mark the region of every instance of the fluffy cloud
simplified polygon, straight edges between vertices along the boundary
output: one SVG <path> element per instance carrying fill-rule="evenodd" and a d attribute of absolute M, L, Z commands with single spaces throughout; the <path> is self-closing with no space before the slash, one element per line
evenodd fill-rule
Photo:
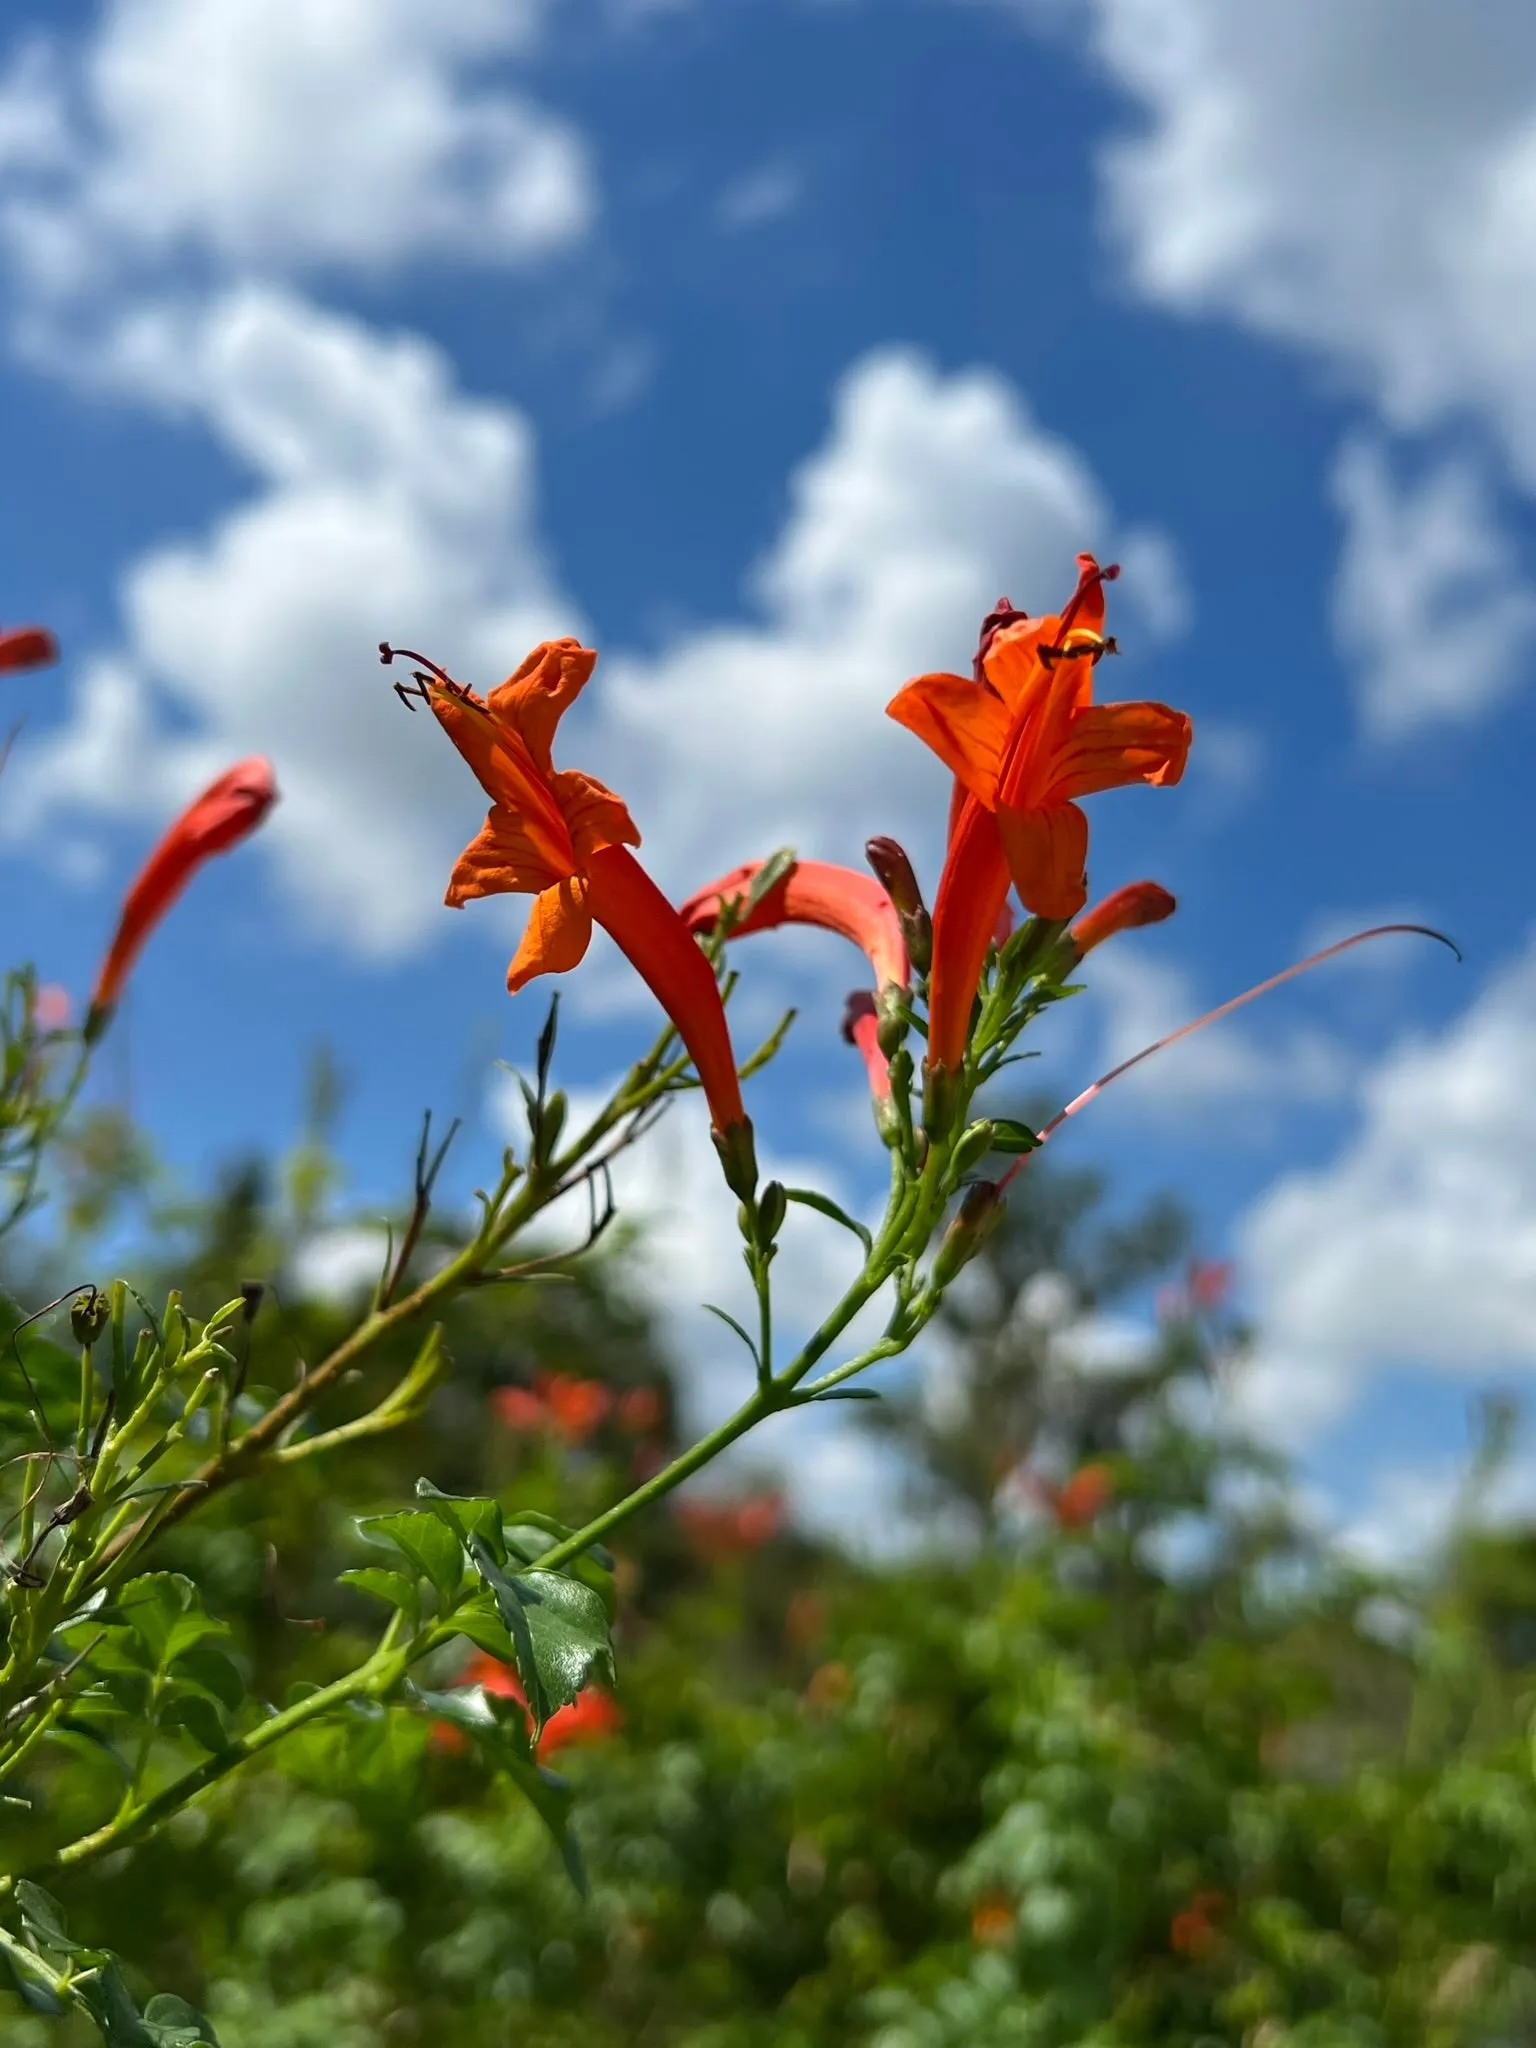
<path fill-rule="evenodd" d="M 651 834 L 663 872 L 679 886 L 779 844 L 849 861 L 873 831 L 893 832 L 933 860 L 944 810 L 942 770 L 882 713 L 899 682 L 921 669 L 966 667 L 980 617 L 1004 589 L 1032 611 L 1050 609 L 1071 586 L 1075 551 L 1112 543 L 1111 516 L 1102 491 L 1074 449 L 1040 429 L 1007 381 L 981 369 L 946 377 L 921 355 L 883 349 L 856 362 L 835 391 L 828 441 L 793 474 L 786 526 L 751 580 L 758 623 L 706 625 L 682 636 L 653 660 L 617 659 L 608 670 L 606 750 L 616 781 L 656 792 L 659 815 Z M 1121 590 L 1147 630 L 1174 630 L 1183 614 L 1175 560 L 1160 535 L 1113 537 L 1127 564 Z"/>
<path fill-rule="evenodd" d="M 157 548 L 129 568 L 122 591 L 126 646 L 84 670 L 71 722 L 18 755 L 3 830 L 36 835 L 60 812 L 159 813 L 230 757 L 259 749 L 273 755 L 286 796 L 263 840 L 312 925 L 365 952 L 403 951 L 438 924 L 442 878 L 480 806 L 442 736 L 398 706 L 373 652 L 380 637 L 424 650 L 464 677 L 496 678 L 545 632 L 581 630 L 580 615 L 547 570 L 539 541 L 530 428 L 510 406 L 466 399 L 434 347 L 328 316 L 283 292 L 246 286 L 193 313 L 141 315 L 119 330 L 116 375 L 153 403 L 188 408 L 256 475 L 258 490 L 197 542 Z M 879 353 L 854 366 L 837 392 L 829 440 L 795 475 L 786 527 L 753 581 L 759 624 L 698 628 L 650 660 L 610 655 L 571 724 L 565 756 L 612 781 L 635 804 L 658 875 L 676 891 L 779 842 L 852 860 L 869 832 L 896 829 L 933 857 L 945 807 L 942 771 L 881 713 L 899 680 L 920 668 L 965 661 L 981 615 L 1003 587 L 1037 610 L 1069 588 L 1073 550 L 1108 533 L 1104 499 L 1077 455 L 1041 431 L 1003 380 L 980 371 L 945 377 L 918 357 Z M 1153 546 L 1139 580 L 1149 609 L 1167 605 L 1168 557 Z"/>
<path fill-rule="evenodd" d="M 244 270 L 342 264 L 374 270 L 423 254 L 503 263 L 540 255 L 579 236 L 594 213 L 593 181 L 581 141 L 568 126 L 501 86 L 481 83 L 487 69 L 528 50 L 539 24 L 536 0 L 240 0 L 104 0 L 91 36 L 35 41 L 20 51 L 0 87 L 0 161 L 9 173 L 0 229 L 32 286 L 67 294 L 144 264 L 182 255 Z"/>
<path fill-rule="evenodd" d="M 1520 0 L 1486 0 L 1474 24 L 1439 0 L 1002 0 L 1027 20 L 1083 23 L 1095 60 L 1145 117 L 1100 152 L 1108 229 L 1133 283 L 1148 299 L 1188 315 L 1223 315 L 1249 330 L 1298 347 L 1364 397 L 1393 432 L 1474 425 L 1523 486 L 1536 489 L 1536 14 Z M 1360 446 L 1345 452 L 1335 487 L 1349 526 L 1336 606 L 1342 650 L 1356 666 L 1366 728 L 1379 736 L 1484 712 L 1519 679 L 1536 605 L 1530 582 L 1508 583 L 1474 624 L 1460 607 L 1450 650 L 1442 601 L 1453 592 L 1489 593 L 1513 568 L 1487 475 L 1469 454 L 1404 494 L 1392 486 L 1379 454 Z"/>
<path fill-rule="evenodd" d="M 1260 331 L 1310 346 L 1353 373 L 1394 423 L 1414 428 L 1469 407 L 1482 410 L 1529 480 L 1536 480 L 1536 132 L 1536 16 L 1518 0 L 1487 0 L 1473 31 L 1461 14 L 1430 0 L 1148 0 L 1086 0 L 1097 58 L 1147 114 L 1145 130 L 1112 146 L 1103 159 L 1113 225 L 1138 284 L 1152 297 L 1191 312 L 1224 311 Z"/>
<path fill-rule="evenodd" d="M 384 337 L 277 292 L 248 287 L 181 323 L 141 323 L 131 363 L 145 391 L 172 390 L 259 479 L 258 495 L 219 519 L 203 541 L 159 547 L 132 564 L 122 583 L 126 650 L 86 664 L 70 721 L 20 757 L 3 828 L 13 839 L 43 831 L 60 813 L 159 816 L 233 757 L 260 750 L 274 757 L 284 798 L 262 839 L 303 915 L 366 954 L 400 951 L 439 921 L 443 875 L 480 809 L 442 735 L 398 705 L 374 650 L 381 636 L 425 649 L 466 675 L 500 675 L 509 652 L 581 623 L 549 579 L 536 532 L 531 431 L 511 408 L 465 400 L 439 352 L 414 337 Z"/>
<path fill-rule="evenodd" d="M 1536 1185 L 1529 1166 L 1536 1147 L 1536 945 L 1490 982 L 1464 1015 L 1438 1036 L 1412 1038 L 1398 1047 L 1363 1083 L 1359 1134 L 1330 1166 L 1283 1177 L 1250 1211 L 1238 1232 L 1243 1271 L 1265 1349 L 1245 1380 L 1244 1397 L 1255 1420 L 1294 1443 L 1347 1410 L 1371 1375 L 1389 1366 L 1410 1365 L 1476 1376 L 1536 1369 Z"/>
<path fill-rule="evenodd" d="M 1504 699 L 1522 681 L 1522 664 L 1536 633 L 1536 593 L 1519 575 L 1514 549 L 1501 531 L 1487 478 L 1470 453 L 1451 457 L 1417 483 L 1404 487 L 1395 480 L 1384 449 L 1360 438 L 1347 445 L 1335 470 L 1334 494 L 1346 525 L 1335 595 L 1335 624 L 1340 645 L 1355 665 L 1364 722 L 1379 737 L 1396 738 L 1442 719 L 1473 719 Z"/>

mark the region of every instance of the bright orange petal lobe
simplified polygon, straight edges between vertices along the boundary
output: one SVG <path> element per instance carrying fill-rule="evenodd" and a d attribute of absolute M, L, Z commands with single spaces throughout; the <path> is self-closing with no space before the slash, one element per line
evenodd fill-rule
<path fill-rule="evenodd" d="M 581 963 L 590 943 L 593 919 L 588 904 L 590 886 L 586 876 L 574 875 L 561 880 L 537 894 L 524 935 L 508 970 L 507 987 L 513 995 L 539 974 L 567 972 Z"/>
<path fill-rule="evenodd" d="M 459 857 L 450 876 L 445 902 L 451 907 L 460 907 L 470 900 L 501 893 L 540 893 L 562 878 L 548 865 L 519 816 L 500 803 L 492 808 L 481 831 Z"/>
<path fill-rule="evenodd" d="M 1066 742 L 1054 759 L 1048 797 L 1073 799 L 1138 782 L 1156 786 L 1173 785 L 1182 777 L 1193 732 L 1188 716 L 1159 703 L 1142 701 L 1086 707 L 1073 717 Z"/>
<path fill-rule="evenodd" d="M 88 1036 L 97 1035 L 120 996 L 123 985 L 146 940 L 199 868 L 210 858 L 231 849 L 260 825 L 278 795 L 271 762 L 258 756 L 241 761 L 224 773 L 180 814 L 155 847 L 124 899 L 118 928 L 99 975 L 86 1027 Z"/>
<path fill-rule="evenodd" d="M 1087 816 L 1074 804 L 1061 803 L 1037 809 L 1018 809 L 1002 804 L 996 812 L 996 823 L 1010 874 L 1021 900 L 1036 915 L 1053 920 L 1075 917 L 1087 900 L 1086 864 L 1088 829 Z"/>
<path fill-rule="evenodd" d="M 956 1071 L 963 1062 L 970 1029 L 971 1011 L 995 928 L 1007 896 L 1010 876 L 995 815 L 974 796 L 966 803 L 952 836 L 933 911 L 933 963 L 929 988 L 928 1067 Z"/>
<path fill-rule="evenodd" d="M 919 677 L 904 687 L 887 707 L 888 715 L 917 735 L 936 753 L 970 792 L 989 804 L 995 803 L 998 780 L 1010 732 L 1009 715 L 997 697 L 965 677 L 943 673 Z"/>
<path fill-rule="evenodd" d="M 558 721 L 578 696 L 595 668 L 597 654 L 568 636 L 536 647 L 509 679 L 488 693 L 488 707 L 496 718 L 517 727 L 537 767 L 547 775 L 552 771 L 551 748 Z"/>
<path fill-rule="evenodd" d="M 872 964 L 878 985 L 909 986 L 910 968 L 899 915 L 886 891 L 873 876 L 830 863 L 798 860 L 731 931 L 732 939 L 786 924 L 807 924 L 838 933 L 863 950 Z M 692 895 L 679 912 L 689 929 L 702 936 L 712 931 L 728 901 L 745 901 L 763 862 L 748 862 Z"/>

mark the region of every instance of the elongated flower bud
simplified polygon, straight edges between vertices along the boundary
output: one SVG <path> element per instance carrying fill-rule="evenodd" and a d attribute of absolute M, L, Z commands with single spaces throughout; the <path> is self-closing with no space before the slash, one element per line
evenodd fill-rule
<path fill-rule="evenodd" d="M 88 1043 L 104 1032 L 127 977 L 145 943 L 192 877 L 207 860 L 236 846 L 260 825 L 278 795 L 270 761 L 255 755 L 229 769 L 180 814 L 158 843 L 125 897 L 118 927 L 99 975 L 84 1028 Z"/>
<path fill-rule="evenodd" d="M 1006 1203 L 996 1183 L 978 1180 L 969 1186 L 955 1216 L 949 1225 L 934 1261 L 932 1283 L 936 1288 L 943 1289 L 977 1253 L 1004 1218 Z"/>
<path fill-rule="evenodd" d="M 32 626 L 0 631 L 0 671 L 15 672 L 46 666 L 58 659 L 58 647 L 55 638 L 46 628 Z"/>
<path fill-rule="evenodd" d="M 931 920 L 908 856 L 898 842 L 886 836 L 876 836 L 866 842 L 866 857 L 897 912 L 911 965 L 920 974 L 926 974 L 931 966 L 932 946 Z"/>
<path fill-rule="evenodd" d="M 1156 882 L 1145 880 L 1123 886 L 1088 910 L 1072 924 L 1066 937 L 1070 948 L 1066 972 L 1096 946 L 1119 933 L 1164 921 L 1174 913 L 1178 905 L 1173 895 Z"/>

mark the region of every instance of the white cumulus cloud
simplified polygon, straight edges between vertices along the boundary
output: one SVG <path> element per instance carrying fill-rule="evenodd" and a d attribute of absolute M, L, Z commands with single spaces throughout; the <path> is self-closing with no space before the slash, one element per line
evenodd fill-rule
<path fill-rule="evenodd" d="M 1440 1034 L 1408 1037 L 1363 1081 L 1359 1131 L 1336 1159 L 1321 1169 L 1284 1175 L 1247 1213 L 1238 1236 L 1244 1278 L 1264 1347 L 1243 1385 L 1253 1417 L 1291 1443 L 1301 1440 L 1347 1411 L 1374 1374 L 1399 1365 L 1477 1377 L 1536 1370 L 1536 969 L 1535 944 L 1490 981 L 1465 1012 Z"/>
<path fill-rule="evenodd" d="M 44 833 L 60 815 L 158 816 L 229 759 L 256 750 L 273 756 L 285 796 L 262 840 L 312 927 L 363 953 L 398 953 L 421 943 L 439 920 L 444 875 L 481 816 L 481 797 L 435 726 L 398 706 L 374 652 L 380 638 L 419 649 L 481 686 L 504 675 L 540 636 L 582 629 L 578 607 L 555 581 L 540 543 L 532 430 L 511 406 L 465 397 L 434 346 L 324 314 L 285 291 L 246 285 L 197 310 L 140 314 L 118 331 L 117 377 L 157 405 L 185 408 L 255 476 L 255 491 L 197 539 L 153 547 L 122 579 L 123 646 L 85 666 L 68 723 L 18 751 L 3 829 L 14 839 Z M 1036 426 L 1013 388 L 991 372 L 941 373 L 920 357 L 881 351 L 854 365 L 837 390 L 828 440 L 794 475 L 785 527 L 752 581 L 753 624 L 701 624 L 648 658 L 610 651 L 562 738 L 562 759 L 605 777 L 633 803 L 657 877 L 677 894 L 777 843 L 855 863 L 870 832 L 895 830 L 935 863 L 947 800 L 944 772 L 882 709 L 905 677 L 928 666 L 966 666 L 980 618 L 1003 588 L 1036 611 L 1061 601 L 1078 547 L 1111 538 L 1105 498 L 1077 453 Z M 1167 601 L 1157 582 L 1123 578 L 1133 618 Z"/>
<path fill-rule="evenodd" d="M 263 272 L 339 264 L 375 271 L 420 256 L 507 263 L 541 255 L 580 236 L 595 212 L 594 181 L 583 142 L 569 125 L 501 82 L 498 69 L 534 44 L 543 8 L 532 0 L 161 0 L 103 0 L 88 34 L 30 40 L 0 80 L 0 159 L 8 173 L 0 230 L 26 281 L 45 295 L 99 292 L 110 279 L 174 257 Z"/>

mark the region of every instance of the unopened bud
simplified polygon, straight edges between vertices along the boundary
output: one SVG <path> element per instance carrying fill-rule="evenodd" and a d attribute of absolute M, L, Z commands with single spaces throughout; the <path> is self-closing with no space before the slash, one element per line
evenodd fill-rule
<path fill-rule="evenodd" d="M 727 1184 L 743 1203 L 752 1204 L 755 1200 L 757 1168 L 752 1124 L 749 1119 L 741 1118 L 728 1125 L 722 1130 L 712 1130 L 712 1139 L 720 1159 Z"/>
<path fill-rule="evenodd" d="M 941 1291 L 977 1253 L 1003 1219 L 1007 1204 L 995 1182 L 976 1181 L 968 1187 L 957 1212 L 943 1238 L 932 1269 L 932 1285 Z"/>
<path fill-rule="evenodd" d="M 1122 887 L 1085 912 L 1070 928 L 1066 938 L 1070 949 L 1066 972 L 1096 946 L 1119 933 L 1164 921 L 1175 912 L 1177 905 L 1173 895 L 1154 881 L 1140 881 Z"/>
<path fill-rule="evenodd" d="M 867 841 L 865 851 L 870 865 L 899 914 L 905 918 L 917 915 L 925 909 L 921 892 L 908 856 L 900 844 L 890 837 L 876 836 Z"/>
<path fill-rule="evenodd" d="M 551 1159 L 557 1147 L 566 1120 L 568 1101 L 564 1091 L 556 1089 L 546 1098 L 537 1115 L 536 1126 L 532 1133 L 533 1150 L 537 1162 L 544 1165 Z"/>
<path fill-rule="evenodd" d="M 893 839 L 881 835 L 866 842 L 866 856 L 897 912 L 911 966 L 921 976 L 930 971 L 932 955 L 932 925 L 916 877 L 904 849 Z"/>
<path fill-rule="evenodd" d="M 787 1215 L 788 1197 L 784 1185 L 775 1179 L 767 1184 L 759 1201 L 757 1209 L 759 1242 L 770 1244 L 775 1240 Z"/>
<path fill-rule="evenodd" d="M 954 1177 L 957 1182 L 973 1167 L 979 1164 L 993 1148 L 996 1131 L 995 1123 L 989 1119 L 982 1119 L 970 1125 L 957 1140 L 952 1156 L 951 1166 Z"/>
<path fill-rule="evenodd" d="M 87 1347 L 95 1343 L 102 1333 L 110 1317 L 110 1302 L 107 1292 L 89 1285 L 77 1298 L 71 1307 L 70 1316 L 72 1332 L 77 1342 Z"/>
<path fill-rule="evenodd" d="M 909 1021 L 904 1012 L 904 991 L 888 983 L 880 991 L 876 1004 L 878 1046 L 888 1059 L 901 1047 L 908 1034 Z"/>

